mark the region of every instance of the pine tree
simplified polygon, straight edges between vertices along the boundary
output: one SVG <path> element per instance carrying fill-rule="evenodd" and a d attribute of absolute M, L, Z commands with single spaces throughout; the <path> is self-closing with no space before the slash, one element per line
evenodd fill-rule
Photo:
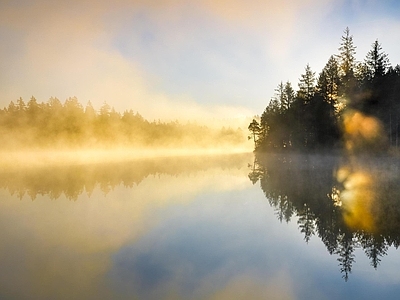
<path fill-rule="evenodd" d="M 290 82 L 288 81 L 287 81 L 284 87 L 284 92 L 285 106 L 289 109 L 295 100 L 295 93 Z"/>
<path fill-rule="evenodd" d="M 16 102 L 16 107 L 18 111 L 25 111 L 26 109 L 26 105 L 23 99 L 22 98 L 21 96 Z"/>
<path fill-rule="evenodd" d="M 318 80 L 317 90 L 326 102 L 330 104 L 332 116 L 336 111 L 337 107 L 338 95 L 338 91 L 340 83 L 339 72 L 339 67 L 337 61 L 334 56 L 331 56 L 328 61 L 324 68 L 320 74 Z"/>
<path fill-rule="evenodd" d="M 261 130 L 258 122 L 256 121 L 258 120 L 253 119 L 251 123 L 249 124 L 248 128 L 252 135 L 255 146 L 257 145 L 257 140 L 256 138 L 259 134 Z M 251 138 L 250 136 L 249 138 Z"/>
<path fill-rule="evenodd" d="M 368 73 L 367 74 L 369 80 L 372 80 L 376 78 L 380 78 L 384 76 L 386 73 L 390 65 L 388 57 L 388 55 L 382 51 L 382 48 L 377 39 L 372 45 L 372 49 L 368 52 L 365 61 L 365 65 L 366 63 Z"/>
<path fill-rule="evenodd" d="M 273 97 L 273 101 L 275 101 L 280 104 L 279 105 L 281 111 L 287 109 L 286 101 L 285 99 L 284 86 L 282 80 L 275 90 L 275 96 Z"/>
<path fill-rule="evenodd" d="M 353 91 L 355 87 L 355 79 L 354 70 L 356 65 L 356 61 L 355 57 L 356 53 L 356 47 L 353 43 L 353 36 L 350 35 L 349 27 L 346 27 L 344 34 L 341 38 L 341 43 L 339 49 L 340 52 L 338 56 L 339 64 L 339 70 L 341 77 L 343 90 L 342 91 L 342 96 L 349 96 Z"/>
<path fill-rule="evenodd" d="M 298 97 L 304 101 L 304 102 L 308 103 L 314 95 L 315 93 L 315 72 L 312 72 L 311 68 L 310 67 L 308 63 L 305 69 L 305 74 L 302 74 L 298 86 L 299 86 Z"/>

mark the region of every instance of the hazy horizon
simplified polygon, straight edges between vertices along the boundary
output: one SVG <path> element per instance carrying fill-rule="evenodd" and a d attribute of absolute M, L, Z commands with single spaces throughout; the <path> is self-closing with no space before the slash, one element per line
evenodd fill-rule
<path fill-rule="evenodd" d="M 201 1 L 193 2 L 181 0 L 138 1 L 71 1 L 64 3 L 41 0 L 0 3 L 0 36 L 3 42 L 0 51 L 1 62 L 0 67 L 0 108 L 21 97 L 27 102 L 32 95 L 44 103 L 51 97 L 58 97 L 61 101 L 76 96 L 83 105 L 90 101 L 96 108 L 106 102 L 120 112 L 130 108 L 150 120 L 165 119 L 191 120 L 240 119 L 260 114 L 274 94 L 278 82 L 290 80 L 295 89 L 307 63 L 317 72 L 322 69 L 331 54 L 337 53 L 343 31 L 348 25 L 357 47 L 357 60 L 362 61 L 376 38 L 394 64 L 400 61 L 400 45 L 396 42 L 400 37 L 399 2 L 311 0 L 304 2 L 289 0 L 279 2 L 271 1 Z"/>

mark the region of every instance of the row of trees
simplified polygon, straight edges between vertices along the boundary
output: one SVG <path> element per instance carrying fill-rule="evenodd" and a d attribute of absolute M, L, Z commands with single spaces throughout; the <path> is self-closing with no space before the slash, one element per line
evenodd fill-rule
<path fill-rule="evenodd" d="M 275 91 L 275 95 L 271 100 L 258 120 L 254 119 L 248 126 L 255 144 L 255 150 L 287 149 L 304 150 L 338 147 L 343 147 L 343 132 L 342 127 L 343 115 L 348 109 L 356 110 L 380 120 L 385 130 L 390 145 L 399 147 L 400 111 L 400 66 L 391 67 L 388 57 L 377 40 L 372 45 L 363 62 L 356 61 L 356 51 L 350 31 L 347 27 L 342 37 L 339 49 L 339 54 L 331 56 L 318 77 L 308 64 L 300 78 L 297 91 L 294 90 L 290 82 L 280 83 Z M 379 145 L 383 148 L 388 145 Z"/>
<path fill-rule="evenodd" d="M 191 146 L 205 147 L 211 145 L 238 144 L 245 140 L 244 132 L 240 129 L 224 128 L 215 129 L 192 123 L 182 124 L 177 121 L 167 122 L 154 121 L 150 122 L 131 110 L 119 113 L 105 102 L 97 112 L 89 101 L 85 108 L 75 97 L 69 98 L 63 103 L 58 99 L 52 97 L 45 103 L 40 103 L 32 96 L 27 103 L 20 97 L 14 104 L 13 100 L 6 108 L 0 110 L 0 141 L 3 149 L 11 148 L 31 147 L 52 148 L 57 147 L 128 146 L 186 147 Z"/>

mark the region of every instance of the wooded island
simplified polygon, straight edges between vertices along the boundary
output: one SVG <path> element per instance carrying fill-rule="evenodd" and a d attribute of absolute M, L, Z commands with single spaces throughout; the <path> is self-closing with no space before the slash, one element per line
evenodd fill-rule
<path fill-rule="evenodd" d="M 339 49 L 339 54 L 331 56 L 318 77 L 308 64 L 305 68 L 305 73 L 301 75 L 296 92 L 290 82 L 281 82 L 275 90 L 275 94 L 259 118 L 254 118 L 248 128 L 255 145 L 255 150 L 259 152 L 267 151 L 286 150 L 305 151 L 333 149 L 346 149 L 354 152 L 366 150 L 378 152 L 385 151 L 390 147 L 399 148 L 400 110 L 400 65 L 392 67 L 378 40 L 374 41 L 370 50 L 362 62 L 355 60 L 356 49 L 350 30 L 346 28 L 342 37 Z"/>

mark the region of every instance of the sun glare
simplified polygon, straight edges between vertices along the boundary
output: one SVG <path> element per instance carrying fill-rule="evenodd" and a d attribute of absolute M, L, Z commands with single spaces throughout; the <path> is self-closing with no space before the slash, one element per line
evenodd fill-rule
<path fill-rule="evenodd" d="M 339 170 L 338 175 L 339 173 L 338 179 L 343 181 L 344 190 L 341 193 L 342 206 L 344 210 L 344 219 L 346 223 L 350 228 L 355 229 L 365 230 L 369 232 L 373 232 L 375 227 L 374 222 L 374 218 L 372 213 L 372 209 L 375 197 L 373 181 L 371 177 L 368 173 L 361 171 L 357 171 L 349 173 L 345 170 Z M 347 176 L 343 177 L 346 172 Z"/>
<path fill-rule="evenodd" d="M 361 151 L 366 149 L 369 150 L 379 149 L 385 146 L 386 142 L 383 127 L 380 121 L 375 118 L 364 114 L 358 111 L 350 111 L 345 115 L 343 124 L 344 130 L 345 145 L 347 150 L 351 153 Z"/>

